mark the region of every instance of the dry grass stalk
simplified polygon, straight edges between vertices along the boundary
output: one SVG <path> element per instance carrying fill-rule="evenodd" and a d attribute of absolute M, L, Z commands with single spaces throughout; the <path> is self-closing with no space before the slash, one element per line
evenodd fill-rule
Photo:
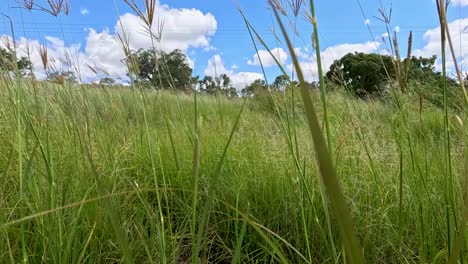
<path fill-rule="evenodd" d="M 134 56 L 132 56 L 132 51 L 130 47 L 130 41 L 128 35 L 127 35 L 124 30 L 123 33 L 118 33 L 116 39 L 116 40 L 120 46 L 124 53 L 125 58 L 124 58 L 123 62 L 124 62 L 128 70 L 130 78 L 132 81 L 134 78 L 134 76 L 137 76 L 139 72 L 139 65 Z"/>
<path fill-rule="evenodd" d="M 48 7 L 41 5 L 36 4 L 34 0 L 17 0 L 17 1 L 21 6 L 27 10 L 32 11 L 30 10 L 36 9 L 54 16 L 58 16 L 61 13 L 68 15 L 70 10 L 69 1 L 67 0 L 47 0 Z"/>
<path fill-rule="evenodd" d="M 395 68 L 397 76 L 401 91 L 404 93 L 406 93 L 408 89 L 409 73 L 410 66 L 411 62 L 412 46 L 412 41 L 413 37 L 412 30 L 410 33 L 408 39 L 408 46 L 407 57 L 404 64 L 402 61 L 399 49 L 398 39 L 397 37 L 397 33 L 395 30 L 394 34 L 393 43 L 393 47 L 395 54 Z"/>
<path fill-rule="evenodd" d="M 393 40 L 393 44 L 395 55 L 395 68 L 398 81 L 400 85 L 401 90 L 405 93 L 406 89 L 403 79 L 402 67 L 400 66 L 402 65 L 401 60 L 399 49 L 398 41 L 397 37 L 397 33 L 395 30 Z"/>
<path fill-rule="evenodd" d="M 304 3 L 304 0 L 290 0 L 290 5 L 294 15 L 296 18 L 299 15 L 301 8 Z"/>
<path fill-rule="evenodd" d="M 16 45 L 14 45 L 13 41 L 8 37 L 3 37 L 2 39 L 2 43 L 5 47 L 7 50 L 7 51 L 11 53 L 15 51 L 16 47 Z"/>
<path fill-rule="evenodd" d="M 143 12 L 139 5 L 134 1 L 136 0 L 122 0 L 144 21 L 144 22 L 148 28 L 152 28 L 155 16 L 155 12 L 157 4 L 157 0 L 145 0 L 145 12 Z"/>
<path fill-rule="evenodd" d="M 47 71 L 48 67 L 48 61 L 49 63 L 48 56 L 48 49 L 46 44 L 39 44 L 37 48 L 38 48 L 38 50 L 41 60 L 44 71 Z"/>
<path fill-rule="evenodd" d="M 54 16 L 58 16 L 61 13 L 65 13 L 63 14 L 68 15 L 69 13 L 69 5 L 67 0 L 47 0 L 48 4 L 49 4 L 49 8 L 44 8 L 40 6 L 39 7 L 42 11 L 46 12 Z"/>
<path fill-rule="evenodd" d="M 386 28 L 388 41 L 390 44 L 391 53 L 395 56 L 395 53 L 394 48 L 392 44 L 392 41 L 389 27 L 390 27 L 392 16 L 392 14 L 393 10 L 391 6 L 387 11 L 384 6 L 380 0 L 380 7 L 378 10 L 380 16 L 374 16 L 375 19 L 379 20 L 385 24 Z"/>
<path fill-rule="evenodd" d="M 284 16 L 287 16 L 287 12 L 285 8 L 284 7 L 285 5 L 283 1 L 279 0 L 272 0 L 270 1 L 269 2 L 269 6 L 268 8 L 275 10 Z"/>
<path fill-rule="evenodd" d="M 409 73 L 411 61 L 412 52 L 413 34 L 411 30 L 408 39 L 408 43 L 407 58 L 405 66 L 405 83 L 407 84 L 409 80 Z"/>
<path fill-rule="evenodd" d="M 102 66 L 96 65 L 90 65 L 89 63 L 85 63 L 85 67 L 87 68 L 95 74 L 97 75 L 101 73 L 105 74 L 105 75 L 109 76 L 111 74 Z"/>
<path fill-rule="evenodd" d="M 35 4 L 35 0 L 23 0 L 21 1 L 17 0 L 17 4 L 18 3 L 24 7 L 24 8 L 28 10 L 32 10 L 33 9 Z"/>

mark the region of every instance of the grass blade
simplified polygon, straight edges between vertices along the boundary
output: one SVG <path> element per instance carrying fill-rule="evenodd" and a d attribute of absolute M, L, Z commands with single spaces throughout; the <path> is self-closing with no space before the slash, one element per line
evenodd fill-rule
<path fill-rule="evenodd" d="M 277 10 L 273 8 L 275 15 L 287 44 L 300 82 L 301 95 L 303 100 L 305 113 L 308 121 L 309 127 L 317 154 L 318 161 L 322 179 L 326 189 L 333 210 L 336 218 L 347 254 L 351 263 L 364 263 L 364 259 L 360 245 L 354 231 L 353 222 L 345 201 L 332 160 L 331 156 L 320 128 L 316 112 L 309 92 L 306 86 L 303 74 L 293 47 L 283 24 L 280 18 Z"/>

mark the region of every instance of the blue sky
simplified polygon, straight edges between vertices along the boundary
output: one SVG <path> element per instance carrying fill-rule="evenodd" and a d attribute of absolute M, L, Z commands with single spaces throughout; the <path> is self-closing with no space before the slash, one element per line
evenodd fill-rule
<path fill-rule="evenodd" d="M 0 12 L 9 16 L 13 19 L 17 39 L 24 38 L 20 48 L 28 46 L 34 50 L 38 43 L 46 43 L 49 47 L 51 56 L 55 56 L 57 61 L 65 54 L 64 50 L 71 50 L 79 57 L 83 79 L 93 80 L 92 73 L 83 68 L 85 64 L 106 67 L 110 74 L 122 76 L 124 68 L 119 58 L 118 45 L 112 42 L 116 32 L 120 30 L 116 25 L 118 20 L 122 21 L 130 35 L 133 48 L 148 47 L 149 43 L 142 33 L 140 23 L 129 8 L 120 0 L 71 0 L 70 15 L 56 18 L 38 11 L 28 11 L 19 9 L 15 0 L 3 0 L 9 3 L 0 5 Z M 261 75 L 261 68 L 255 63 L 254 50 L 247 31 L 233 1 L 229 0 L 160 0 L 157 13 L 166 21 L 161 48 L 168 50 L 180 48 L 188 55 L 193 64 L 196 75 L 228 73 L 239 88 Z M 361 0 L 362 7 L 376 40 L 372 40 L 357 1 L 348 1 L 342 0 L 330 1 L 318 0 L 316 4 L 322 49 L 324 53 L 325 67 L 348 52 L 360 51 L 369 52 L 385 52 L 385 47 L 380 38 L 385 31 L 384 24 L 373 17 L 378 15 L 379 1 L 373 0 Z M 393 9 L 392 30 L 396 28 L 403 47 L 410 29 L 414 31 L 414 54 L 423 56 L 438 55 L 437 44 L 438 37 L 435 31 L 438 25 L 434 0 L 399 0 L 395 1 L 381 0 L 384 7 Z M 266 1 L 239 0 L 240 3 L 249 19 L 271 48 L 278 48 L 274 51 L 286 68 L 290 69 L 290 63 L 283 43 L 276 40 L 271 30 L 274 24 L 272 12 L 267 7 Z M 449 11 L 449 18 L 460 61 L 468 61 L 468 0 L 454 1 Z M 297 21 L 297 27 L 300 34 L 295 43 L 300 53 L 304 68 L 309 79 L 314 79 L 316 68 L 310 40 L 311 26 L 301 14 Z M 7 18 L 1 17 L 0 22 L 0 35 L 11 35 Z M 279 73 L 278 67 L 267 67 L 268 78 L 272 78 Z M 269 61 L 268 54 L 264 53 L 261 61 Z M 40 68 L 37 60 L 37 56 L 32 56 L 36 67 Z M 46 0 L 38 0 L 36 4 L 45 4 Z"/>

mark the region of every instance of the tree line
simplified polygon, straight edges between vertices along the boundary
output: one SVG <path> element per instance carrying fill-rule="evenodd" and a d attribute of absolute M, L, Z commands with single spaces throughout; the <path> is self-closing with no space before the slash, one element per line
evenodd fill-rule
<path fill-rule="evenodd" d="M 226 73 L 216 76 L 193 77 L 193 70 L 190 66 L 187 56 L 180 50 L 168 52 L 155 49 L 140 49 L 133 52 L 128 59 L 136 64 L 137 71 L 133 74 L 127 74 L 133 84 L 144 88 L 167 89 L 182 91 L 197 91 L 212 95 L 219 94 L 233 97 L 241 95 L 246 96 L 253 96 L 263 91 L 269 90 L 275 92 L 280 92 L 292 87 L 297 87 L 297 83 L 286 75 L 280 75 L 270 84 L 263 80 L 256 80 L 239 91 L 234 88 L 232 81 Z M 369 54 L 356 52 L 347 54 L 333 63 L 326 74 L 326 84 L 332 88 L 344 88 L 356 96 L 362 98 L 382 97 L 389 93 L 389 89 L 396 82 L 397 76 L 394 65 L 395 59 L 389 55 Z M 413 57 L 404 60 L 403 64 L 408 65 L 408 82 L 415 83 L 416 89 L 425 87 L 417 92 L 425 93 L 429 98 L 434 91 L 441 88 L 444 81 L 442 74 L 436 70 L 436 55 L 429 58 Z M 20 75 L 24 77 L 33 77 L 32 62 L 26 57 L 16 58 L 14 52 L 0 48 L 0 71 L 8 73 L 12 76 Z M 72 71 L 47 73 L 47 81 L 58 81 L 76 82 L 77 78 Z M 99 85 L 112 86 L 118 83 L 110 77 L 105 77 L 99 80 Z M 446 82 L 449 87 L 454 87 L 458 84 L 454 79 L 447 77 Z M 306 83 L 312 89 L 319 89 L 316 82 Z M 468 82 L 468 77 L 464 80 Z"/>

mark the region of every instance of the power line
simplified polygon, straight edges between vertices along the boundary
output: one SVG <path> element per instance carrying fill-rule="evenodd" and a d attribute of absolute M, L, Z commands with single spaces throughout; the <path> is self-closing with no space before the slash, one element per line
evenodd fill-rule
<path fill-rule="evenodd" d="M 79 27 L 115 27 L 115 23 L 61 23 L 62 26 Z M 363 26 L 338 25 L 322 25 L 320 30 L 338 30 L 342 31 L 344 29 L 363 29 Z M 433 24 L 429 25 L 405 25 L 399 27 L 402 29 L 421 29 L 434 28 L 438 26 L 437 24 Z M 24 20 L 24 25 L 33 25 L 58 26 L 57 23 L 49 22 L 43 22 L 33 21 L 29 22 Z M 227 27 L 225 26 L 221 29 L 216 30 L 231 31 L 245 31 L 244 27 Z M 193 26 L 178 26 L 179 28 L 186 29 L 194 29 L 198 27 Z M 313 30 L 309 27 L 297 27 L 297 30 Z M 374 25 L 372 28 L 377 29 L 385 29 L 385 26 Z M 262 30 L 270 30 L 266 28 Z M 129 27 L 132 28 L 138 28 L 136 27 Z"/>

